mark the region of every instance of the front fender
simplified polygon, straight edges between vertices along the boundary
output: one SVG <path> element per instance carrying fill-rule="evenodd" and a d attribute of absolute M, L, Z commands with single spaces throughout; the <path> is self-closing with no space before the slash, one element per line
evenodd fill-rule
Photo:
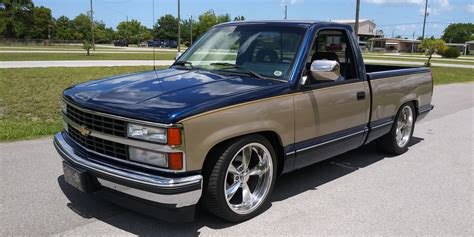
<path fill-rule="evenodd" d="M 271 131 L 276 133 L 280 137 L 283 147 L 294 143 L 294 109 L 293 96 L 290 94 L 245 103 L 224 108 L 208 112 L 179 121 L 183 126 L 185 137 L 186 162 L 187 170 L 191 171 L 196 170 L 201 170 L 205 159 L 209 151 L 216 145 L 223 141 L 236 137 L 248 134 L 265 131 Z"/>

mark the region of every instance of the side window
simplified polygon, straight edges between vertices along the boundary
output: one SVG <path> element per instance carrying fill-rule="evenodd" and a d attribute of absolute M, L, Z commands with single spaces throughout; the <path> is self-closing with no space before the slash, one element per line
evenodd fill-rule
<path fill-rule="evenodd" d="M 309 72 L 310 67 L 311 63 L 315 60 L 324 60 L 337 61 L 340 65 L 340 72 L 341 76 L 335 81 L 350 80 L 357 78 L 357 74 L 353 51 L 351 45 L 351 43 L 345 31 L 341 30 L 320 30 L 313 44 L 309 55 L 307 59 L 307 68 L 308 76 L 312 76 Z M 312 83 L 326 83 L 318 81 L 311 80 Z"/>

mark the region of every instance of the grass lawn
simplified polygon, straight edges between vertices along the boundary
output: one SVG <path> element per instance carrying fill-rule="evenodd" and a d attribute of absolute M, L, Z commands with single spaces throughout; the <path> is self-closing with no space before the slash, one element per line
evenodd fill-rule
<path fill-rule="evenodd" d="M 115 54 L 111 53 L 103 54 L 92 54 L 88 57 L 85 52 L 71 53 L 0 53 L 0 61 L 45 61 L 68 60 L 153 60 L 153 53 L 133 53 L 127 54 L 123 53 Z M 174 60 L 176 53 L 170 52 L 156 52 L 156 60 Z"/>
<path fill-rule="evenodd" d="M 436 67 L 432 67 L 431 69 L 432 71 L 435 85 L 440 85 L 444 84 L 455 83 L 474 82 L 474 69 L 458 68 Z"/>
<path fill-rule="evenodd" d="M 151 67 L 100 67 L 78 68 L 39 68 L 17 69 L 0 69 L 0 113 L 0 141 L 7 141 L 23 139 L 29 139 L 53 134 L 62 129 L 59 111 L 59 101 L 60 95 L 63 89 L 75 84 L 91 80 L 120 74 L 150 70 Z M 474 69 L 434 67 L 432 69 L 435 82 L 436 85 L 459 82 L 474 82 Z"/>
<path fill-rule="evenodd" d="M 393 56 L 379 57 L 371 57 L 368 55 L 364 55 L 363 57 L 364 59 L 377 60 L 399 61 L 408 62 L 418 62 L 422 63 L 427 61 L 427 59 L 411 58 Z M 445 60 L 437 58 L 432 58 L 431 61 L 433 63 L 454 64 L 474 65 L 474 60 L 466 59 L 458 59 L 461 61 L 453 61 L 457 59 L 455 59 Z"/>
<path fill-rule="evenodd" d="M 60 121 L 59 106 L 59 99 L 63 89 L 75 84 L 91 80 L 115 75 L 149 70 L 153 67 L 101 67 L 79 68 L 52 68 L 10 69 L 0 69 L 0 111 L 0 141 L 26 139 L 49 135 L 61 130 L 62 126 Z"/>

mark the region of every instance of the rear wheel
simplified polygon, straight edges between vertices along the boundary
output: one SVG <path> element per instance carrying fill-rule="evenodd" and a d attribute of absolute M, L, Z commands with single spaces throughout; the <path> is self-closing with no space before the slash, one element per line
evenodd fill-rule
<path fill-rule="evenodd" d="M 219 153 L 219 157 L 211 172 L 205 189 L 204 198 L 204 202 L 209 211 L 215 215 L 231 222 L 240 222 L 251 218 L 259 214 L 269 202 L 269 197 L 275 183 L 276 165 L 276 159 L 274 150 L 270 143 L 263 136 L 255 135 L 251 135 L 236 140 L 222 149 Z"/>
<path fill-rule="evenodd" d="M 413 134 L 415 123 L 415 117 L 414 108 L 412 103 L 407 103 L 402 106 L 398 112 L 394 123 L 390 132 L 378 140 L 377 145 L 379 149 L 388 153 L 396 155 L 402 154 L 408 150 L 408 145 L 411 140 Z"/>

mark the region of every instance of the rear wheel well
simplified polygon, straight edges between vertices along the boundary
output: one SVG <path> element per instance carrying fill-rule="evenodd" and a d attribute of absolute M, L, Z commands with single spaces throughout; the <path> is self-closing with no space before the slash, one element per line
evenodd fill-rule
<path fill-rule="evenodd" d="M 222 141 L 217 144 L 213 146 L 207 154 L 202 168 L 202 174 L 205 180 L 209 177 L 211 171 L 216 163 L 219 156 L 218 154 L 222 152 L 225 148 L 237 139 L 245 136 L 252 135 L 262 135 L 271 143 L 276 154 L 277 163 L 278 171 L 277 169 L 278 175 L 282 173 L 284 162 L 284 149 L 280 137 L 276 132 L 272 131 L 263 131 L 261 132 L 251 133 L 232 138 Z"/>
<path fill-rule="evenodd" d="M 414 117 L 415 121 L 418 116 L 418 101 L 416 100 L 411 100 L 413 101 L 409 101 L 404 104 L 408 104 L 410 103 L 412 104 L 415 111 L 413 111 L 414 113 Z M 401 109 L 400 107 L 399 110 Z"/>

